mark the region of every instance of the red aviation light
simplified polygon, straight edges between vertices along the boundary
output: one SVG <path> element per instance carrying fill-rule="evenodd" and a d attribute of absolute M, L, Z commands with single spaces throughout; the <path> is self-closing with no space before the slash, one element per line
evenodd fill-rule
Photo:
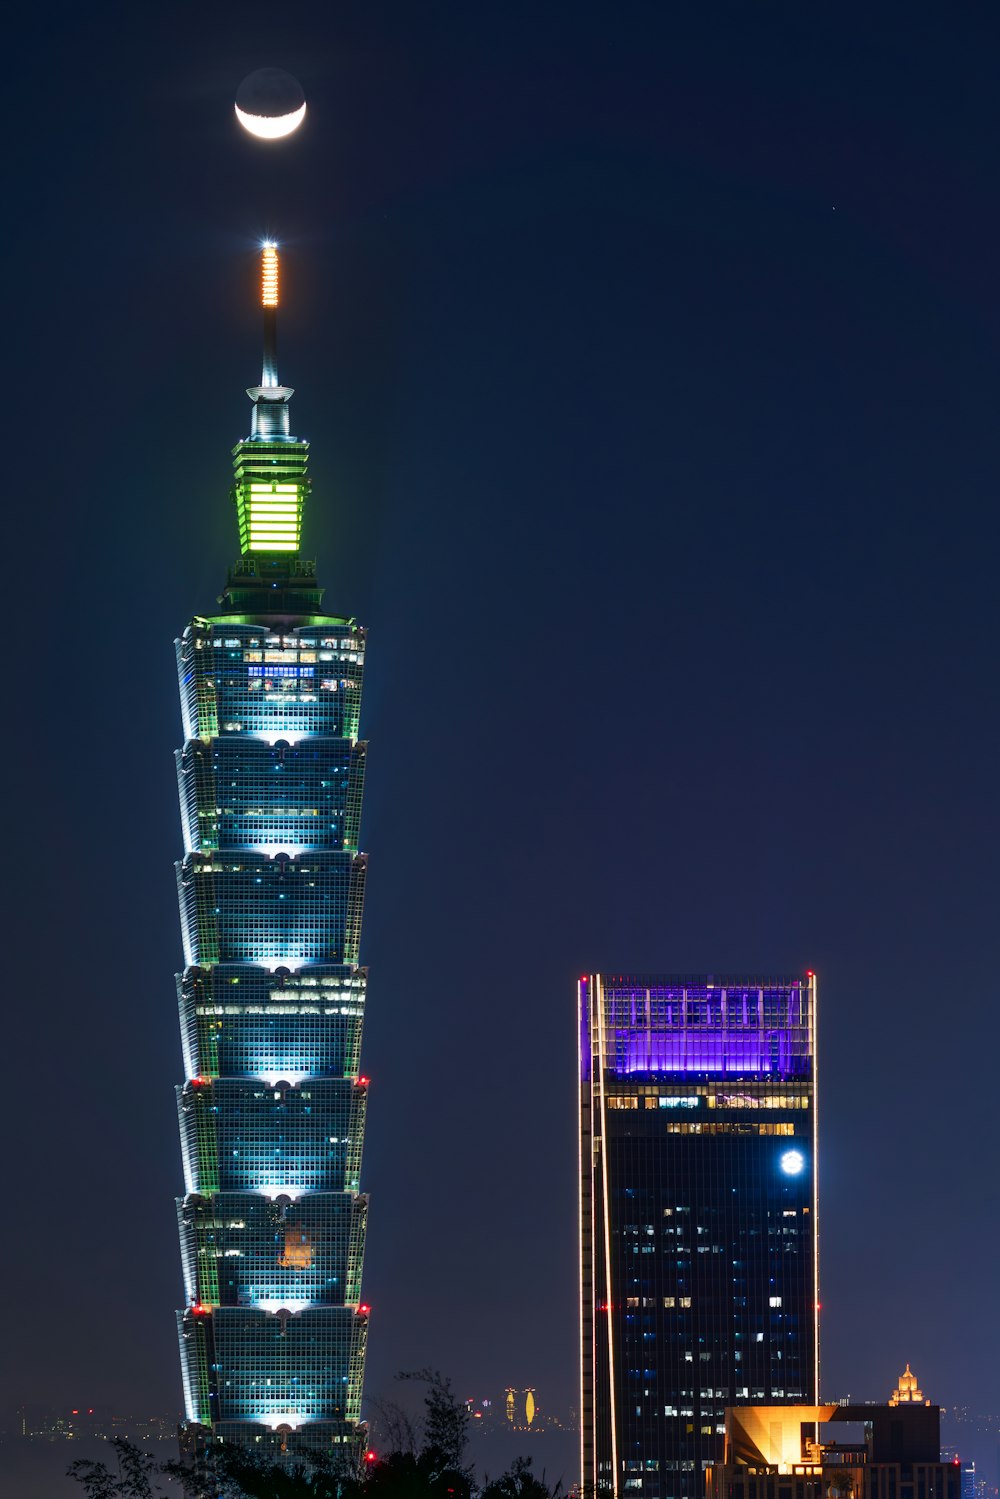
<path fill-rule="evenodd" d="M 356 1085 L 360 1087 L 367 1088 L 370 1084 L 370 1077 L 361 1074 L 356 1081 Z"/>
<path fill-rule="evenodd" d="M 377 1454 L 372 1450 L 370 1449 L 365 1452 L 365 1463 L 373 1463 L 377 1461 Z"/>
<path fill-rule="evenodd" d="M 369 1317 L 371 1310 L 371 1306 L 366 1303 L 361 1303 L 357 1309 L 357 1315 L 364 1317 Z"/>
<path fill-rule="evenodd" d="M 209 1315 L 210 1311 L 209 1307 L 199 1302 L 192 1303 L 191 1311 L 194 1316 L 204 1316 Z"/>

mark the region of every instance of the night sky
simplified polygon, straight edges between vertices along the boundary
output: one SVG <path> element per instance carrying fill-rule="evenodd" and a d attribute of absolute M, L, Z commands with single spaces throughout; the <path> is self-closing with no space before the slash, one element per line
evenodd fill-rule
<path fill-rule="evenodd" d="M 27 7 L 6 76 L 6 559 L 13 676 L 8 701 L 5 1313 L 0 1425 L 21 1402 L 172 1412 L 181 1405 L 173 1313 L 182 1298 L 173 1197 L 183 1189 L 173 1091 L 182 1074 L 173 975 L 182 960 L 172 862 L 182 852 L 172 754 L 181 732 L 171 643 L 193 613 L 210 613 L 237 547 L 228 450 L 247 430 L 260 357 L 256 246 L 269 233 L 285 248 L 278 369 L 296 389 L 292 427 L 313 442 L 306 552 L 318 558 L 328 606 L 371 628 L 363 733 L 371 740 L 362 845 L 372 854 L 363 951 L 371 973 L 364 1065 L 373 1078 L 363 1183 L 373 1196 L 364 1291 L 373 1308 L 368 1391 L 390 1394 L 395 1370 L 437 1365 L 468 1395 L 533 1384 L 541 1407 L 566 1413 L 576 1392 L 575 981 L 580 972 L 819 972 L 823 1395 L 885 1398 L 907 1359 L 934 1401 L 997 1410 L 997 696 L 998 398 L 1000 391 L 1000 17 L 994 7 L 509 3 L 349 4 Z M 240 132 L 231 103 L 242 76 L 265 64 L 292 70 L 310 101 L 301 133 L 269 147 Z"/>

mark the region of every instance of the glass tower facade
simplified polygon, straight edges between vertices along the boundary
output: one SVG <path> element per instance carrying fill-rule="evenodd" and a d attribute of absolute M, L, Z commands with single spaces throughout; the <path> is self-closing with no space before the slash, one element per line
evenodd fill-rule
<path fill-rule="evenodd" d="M 582 1479 L 585 1495 L 624 1499 L 702 1499 L 705 1467 L 723 1460 L 726 1406 L 746 1404 L 814 1404 L 817 1397 L 817 1235 L 815 1069 L 816 978 L 629 977 L 587 976 L 579 984 Z"/>
<path fill-rule="evenodd" d="M 177 979 L 185 1080 L 176 1091 L 186 1192 L 177 1204 L 186 1304 L 177 1319 L 189 1439 L 278 1443 L 286 1450 L 358 1443 L 368 1310 L 359 1297 L 368 1199 L 358 1191 L 368 1083 L 358 1070 L 367 973 L 358 963 L 366 862 L 358 843 L 366 747 L 358 737 L 366 634 L 353 618 L 324 612 L 313 564 L 300 553 L 302 513 L 309 492 L 308 443 L 290 434 L 290 388 L 279 384 L 276 368 L 277 251 L 269 245 L 263 251 L 264 366 L 260 385 L 247 390 L 253 405 L 251 434 L 233 450 L 240 557 L 232 567 L 216 614 L 193 619 L 176 645 L 184 741 L 176 756 L 185 857 L 176 866 L 185 967 Z"/>

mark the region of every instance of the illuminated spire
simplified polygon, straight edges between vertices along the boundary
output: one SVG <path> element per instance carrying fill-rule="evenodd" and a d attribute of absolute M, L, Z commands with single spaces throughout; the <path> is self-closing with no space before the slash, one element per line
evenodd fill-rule
<path fill-rule="evenodd" d="M 278 388 L 276 342 L 277 309 L 279 304 L 279 260 L 277 246 L 271 242 L 265 242 L 262 247 L 261 272 L 261 303 L 264 313 L 264 351 L 261 388 Z"/>
<path fill-rule="evenodd" d="M 299 553 L 303 506 L 310 487 L 307 475 L 308 444 L 290 434 L 289 403 L 294 389 L 279 383 L 277 371 L 276 330 L 279 295 L 279 258 L 277 246 L 268 240 L 261 248 L 260 299 L 264 321 L 264 352 L 260 385 L 246 389 L 253 404 L 252 433 L 234 448 L 235 493 L 242 553 Z"/>
<path fill-rule="evenodd" d="M 279 300 L 279 261 L 277 247 L 273 242 L 265 241 L 262 247 L 261 292 L 262 308 L 277 308 Z"/>
<path fill-rule="evenodd" d="M 280 384 L 277 372 L 277 312 L 279 301 L 279 256 L 276 244 L 267 240 L 261 247 L 261 302 L 264 318 L 264 349 L 260 386 L 247 388 L 247 394 L 254 403 L 252 437 L 271 441 L 289 437 L 289 414 L 287 404 L 293 394 L 293 389 Z"/>

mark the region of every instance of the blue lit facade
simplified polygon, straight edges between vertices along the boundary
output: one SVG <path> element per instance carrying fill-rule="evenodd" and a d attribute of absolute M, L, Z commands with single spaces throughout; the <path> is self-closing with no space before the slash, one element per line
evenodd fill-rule
<path fill-rule="evenodd" d="M 308 445 L 289 433 L 290 388 L 277 384 L 273 311 L 265 262 L 265 360 L 261 386 L 251 388 L 253 432 L 233 450 L 241 555 L 230 571 L 218 614 L 193 619 L 176 646 L 185 745 L 176 756 L 185 855 L 176 868 L 185 967 L 177 980 L 185 1080 L 176 1091 L 186 1192 L 177 1204 L 186 1304 L 177 1319 L 187 1420 L 193 1438 L 251 1443 L 274 1439 L 285 1449 L 358 1443 L 368 1310 L 359 1298 L 368 1200 L 359 1191 L 368 1082 L 358 1072 L 367 972 L 358 965 L 366 860 L 358 845 L 366 746 L 358 737 L 366 635 L 352 618 L 324 613 L 314 565 L 299 552 L 302 509 L 308 493 Z M 276 256 L 270 271 L 276 301 Z"/>
<path fill-rule="evenodd" d="M 702 1499 L 706 1467 L 723 1459 L 726 1406 L 815 1403 L 817 1380 L 817 1236 L 815 1072 L 815 977 L 797 978 L 660 978 L 589 976 L 579 984 L 582 1482 L 587 1499 Z"/>

